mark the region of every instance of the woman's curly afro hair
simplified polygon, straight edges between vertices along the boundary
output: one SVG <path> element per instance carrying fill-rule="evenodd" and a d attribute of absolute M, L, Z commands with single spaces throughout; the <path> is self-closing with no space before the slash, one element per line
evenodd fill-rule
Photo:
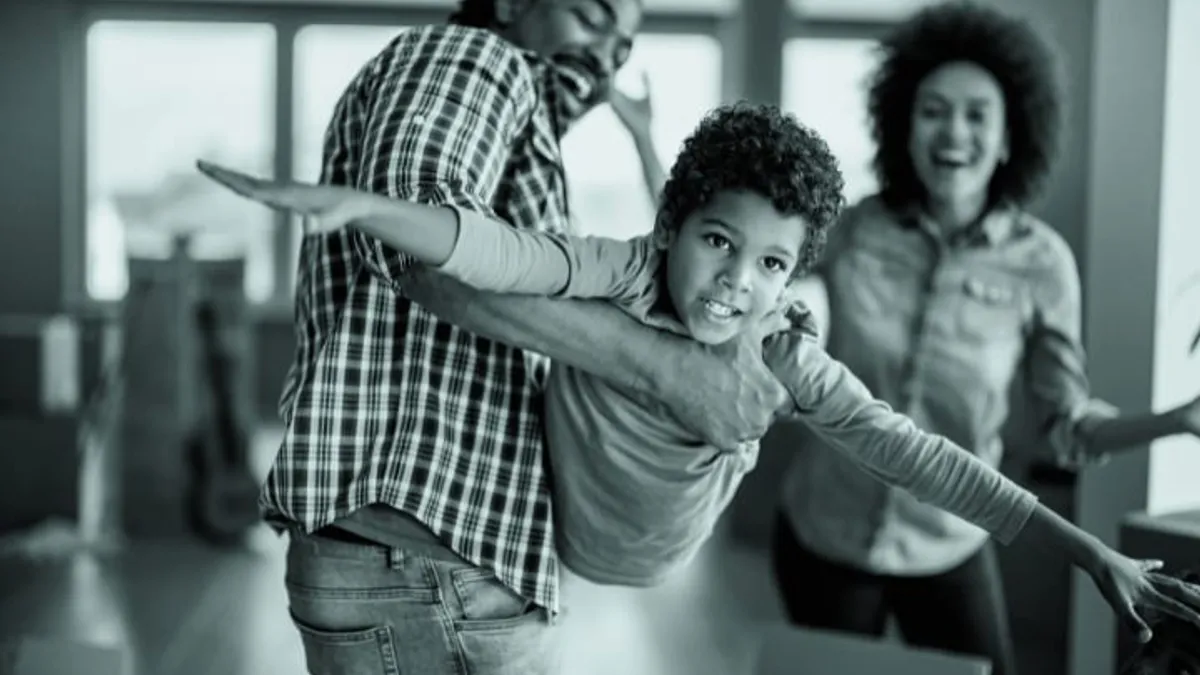
<path fill-rule="evenodd" d="M 795 273 L 801 274 L 817 261 L 824 248 L 827 230 L 837 218 L 844 204 L 843 179 L 836 159 L 822 138 L 776 106 L 743 102 L 720 106 L 709 112 L 685 141 L 662 192 L 657 224 L 669 231 L 676 231 L 688 216 L 709 203 L 718 192 L 743 189 L 768 199 L 780 214 L 802 216 L 810 228 Z"/>
<path fill-rule="evenodd" d="M 1026 204 L 1042 190 L 1058 152 L 1062 125 L 1063 92 L 1057 54 L 1028 22 L 974 2 L 954 0 L 925 8 L 897 27 L 881 44 L 881 62 L 870 82 L 868 109 L 874 139 L 877 144 L 874 166 L 884 201 L 901 208 L 925 193 L 911 163 L 908 146 L 915 96 L 920 83 L 935 69 L 952 62 L 970 62 L 983 68 L 997 79 L 1005 101 L 1009 147 L 1009 160 L 997 167 L 990 184 L 989 204 Z"/>

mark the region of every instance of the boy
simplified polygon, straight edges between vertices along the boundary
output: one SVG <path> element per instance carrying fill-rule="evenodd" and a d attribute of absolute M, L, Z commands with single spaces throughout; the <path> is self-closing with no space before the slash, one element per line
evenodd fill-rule
<path fill-rule="evenodd" d="M 855 458 L 865 471 L 982 527 L 1007 544 L 1026 526 L 1053 546 L 1066 548 L 1094 577 L 1109 600 L 1125 614 L 1130 597 L 1149 592 L 1144 567 L 1114 553 L 1037 503 L 1036 498 L 946 439 L 928 434 L 875 398 L 848 370 L 817 347 L 803 310 L 787 303 L 788 284 L 817 259 L 843 202 L 841 174 L 824 141 L 773 106 L 737 104 L 712 111 L 687 140 L 665 187 L 654 233 L 627 241 L 518 231 L 463 210 L 402 202 L 337 187 L 268 183 L 201 162 L 202 172 L 238 193 L 268 205 L 313 216 L 319 231 L 351 226 L 465 283 L 491 291 L 608 299 L 645 323 L 720 345 L 784 313 L 794 328 L 765 339 L 762 357 L 793 397 L 789 411 Z M 757 443 L 729 451 L 703 446 L 660 410 L 644 408 L 599 378 L 568 368 L 553 367 L 546 393 L 546 432 L 553 465 L 560 558 L 576 573 L 596 583 L 653 586 L 695 554 L 757 455 Z"/>

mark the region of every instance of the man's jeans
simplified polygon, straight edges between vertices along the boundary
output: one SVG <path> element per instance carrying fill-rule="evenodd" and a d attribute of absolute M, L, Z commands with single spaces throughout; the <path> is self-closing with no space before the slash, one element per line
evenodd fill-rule
<path fill-rule="evenodd" d="M 362 544 L 314 535 L 292 534 L 287 557 L 287 587 L 292 618 L 302 637 L 309 672 L 314 675 L 532 675 L 556 673 L 559 665 L 558 632 L 549 625 L 546 612 L 502 585 L 492 573 L 446 554 Z"/>

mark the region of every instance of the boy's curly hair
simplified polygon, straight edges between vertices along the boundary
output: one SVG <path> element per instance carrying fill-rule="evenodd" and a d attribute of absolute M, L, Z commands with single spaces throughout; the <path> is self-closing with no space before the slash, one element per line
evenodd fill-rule
<path fill-rule="evenodd" d="M 755 193 L 769 200 L 781 214 L 802 216 L 809 225 L 809 232 L 795 274 L 800 275 L 818 260 L 824 248 L 827 231 L 839 215 L 844 204 L 843 179 L 837 161 L 822 138 L 774 105 L 755 104 L 744 101 L 719 107 L 709 112 L 686 140 L 662 191 L 658 216 L 659 225 L 670 231 L 676 231 L 690 214 L 706 205 L 720 191 L 743 190 Z"/>
<path fill-rule="evenodd" d="M 956 0 L 926 7 L 906 21 L 880 43 L 882 59 L 869 84 L 868 111 L 877 148 L 874 164 L 882 198 L 893 207 L 903 207 L 925 192 L 911 163 L 908 147 L 915 95 L 922 80 L 938 67 L 951 62 L 971 62 L 983 68 L 998 80 L 1005 102 L 1010 158 L 996 168 L 989 187 L 989 206 L 1004 204 L 1026 204 L 1042 190 L 1058 152 L 1062 127 L 1063 89 L 1059 60 L 1051 47 L 1027 21 L 973 2 Z"/>

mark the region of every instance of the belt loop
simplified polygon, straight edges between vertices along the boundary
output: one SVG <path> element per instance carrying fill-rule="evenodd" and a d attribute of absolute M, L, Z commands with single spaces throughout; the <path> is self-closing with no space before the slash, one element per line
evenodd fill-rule
<path fill-rule="evenodd" d="M 397 547 L 389 547 L 388 551 L 389 557 L 389 569 L 398 569 L 403 564 L 404 554 L 403 550 Z"/>

